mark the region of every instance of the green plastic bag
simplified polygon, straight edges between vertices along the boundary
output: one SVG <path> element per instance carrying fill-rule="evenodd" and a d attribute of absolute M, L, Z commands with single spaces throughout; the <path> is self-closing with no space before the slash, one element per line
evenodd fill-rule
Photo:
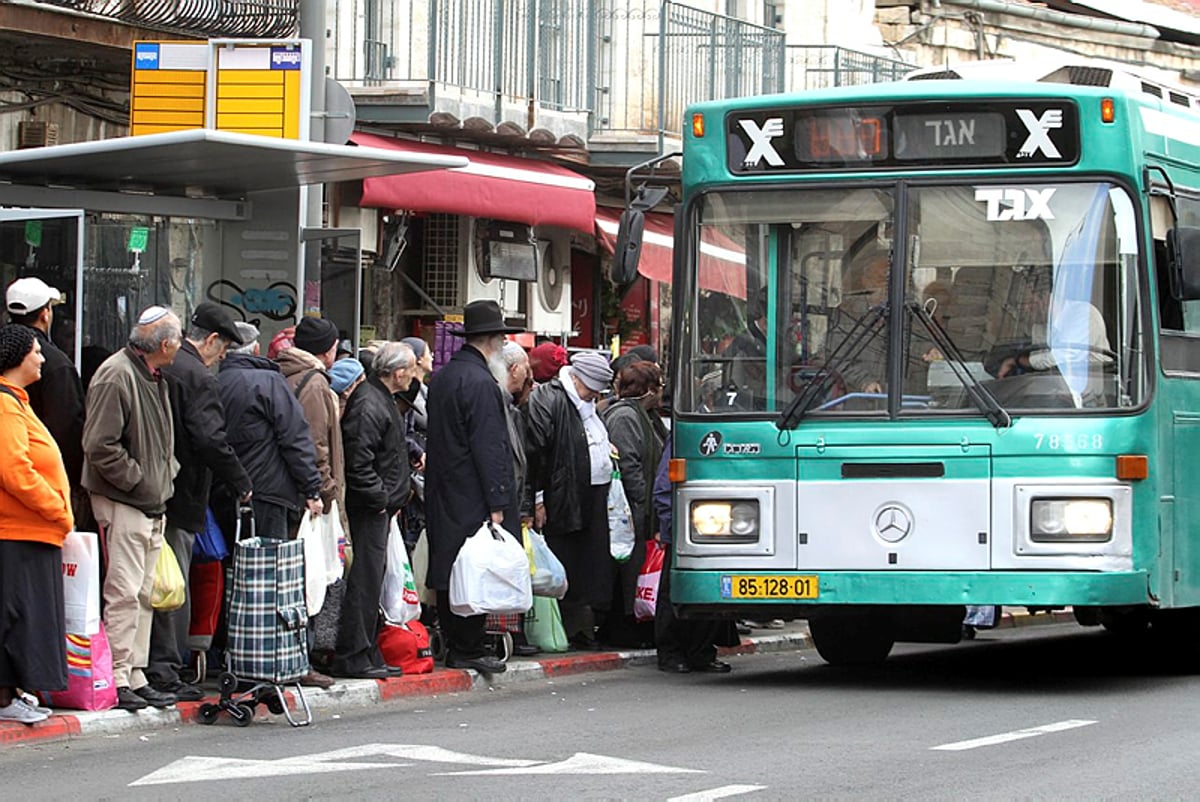
<path fill-rule="evenodd" d="M 528 641 L 544 652 L 555 653 L 568 651 L 569 645 L 562 622 L 557 600 L 551 597 L 534 596 L 532 609 L 526 614 L 525 627 L 525 634 Z"/>

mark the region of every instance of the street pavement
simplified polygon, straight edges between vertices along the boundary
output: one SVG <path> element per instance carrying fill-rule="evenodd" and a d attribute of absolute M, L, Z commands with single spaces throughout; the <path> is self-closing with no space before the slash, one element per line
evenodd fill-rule
<path fill-rule="evenodd" d="M 475 690 L 398 697 L 385 704 L 323 714 L 313 727 L 292 729 L 278 716 L 245 727 L 180 725 L 148 732 L 11 746 L 0 751 L 0 777 L 18 780 L 22 797 L 41 799 L 95 798 L 152 799 L 251 798 L 262 800 L 307 798 L 564 799 L 622 798 L 664 800 L 818 798 L 881 799 L 1186 798 L 1198 788 L 1200 735 L 1191 724 L 1200 712 L 1200 681 L 1192 674 L 1200 662 L 1072 624 L 990 630 L 964 645 L 901 645 L 882 668 L 850 671 L 827 666 L 812 650 L 764 651 L 732 656 L 732 675 L 669 675 L 635 661 L 618 670 L 557 676 Z"/>

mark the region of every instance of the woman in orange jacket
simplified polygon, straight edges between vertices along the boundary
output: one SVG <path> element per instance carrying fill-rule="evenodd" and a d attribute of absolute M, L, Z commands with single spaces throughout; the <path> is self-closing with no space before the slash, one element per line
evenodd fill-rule
<path fill-rule="evenodd" d="M 45 719 L 48 713 L 27 703 L 16 691 L 18 687 L 28 690 L 61 690 L 67 687 L 61 547 L 74 523 L 69 501 L 70 491 L 61 451 L 44 425 L 29 408 L 25 388 L 39 379 L 44 358 L 31 328 L 11 324 L 0 327 L 0 543 L 0 720 L 32 724 Z"/>

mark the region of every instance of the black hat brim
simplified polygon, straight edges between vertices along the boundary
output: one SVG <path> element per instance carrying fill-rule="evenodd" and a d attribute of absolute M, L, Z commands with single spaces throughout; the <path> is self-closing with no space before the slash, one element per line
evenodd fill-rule
<path fill-rule="evenodd" d="M 453 336 L 461 337 L 501 333 L 505 334 L 524 333 L 526 329 L 518 327 L 502 326 L 497 327 L 489 326 L 483 326 L 485 327 L 473 329 L 469 331 L 464 328 L 458 329 L 452 329 L 448 332 Z"/>

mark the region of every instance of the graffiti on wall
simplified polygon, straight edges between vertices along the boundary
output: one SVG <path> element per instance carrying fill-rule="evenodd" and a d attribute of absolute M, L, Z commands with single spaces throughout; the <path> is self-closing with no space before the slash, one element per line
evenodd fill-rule
<path fill-rule="evenodd" d="M 264 318 L 272 321 L 291 323 L 295 322 L 298 305 L 298 295 L 294 285 L 284 281 L 275 282 L 263 288 L 244 288 L 229 279 L 220 279 L 210 284 L 206 291 L 206 297 L 213 302 L 229 307 L 239 314 L 241 319 L 256 324 Z"/>

